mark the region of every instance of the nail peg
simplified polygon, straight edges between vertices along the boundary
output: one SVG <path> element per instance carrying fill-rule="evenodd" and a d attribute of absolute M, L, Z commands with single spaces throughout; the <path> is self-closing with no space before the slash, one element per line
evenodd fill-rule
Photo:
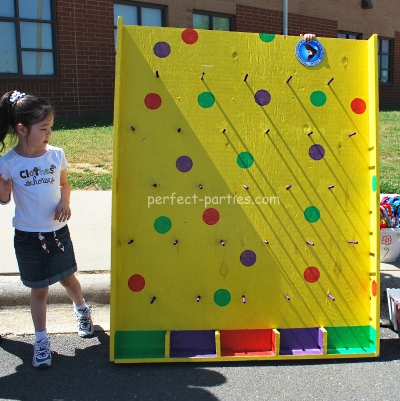
<path fill-rule="evenodd" d="M 313 134 L 313 131 L 310 131 L 306 134 L 309 136 Z"/>
<path fill-rule="evenodd" d="M 242 301 L 245 305 L 246 303 L 246 299 L 245 295 L 242 295 Z"/>
<path fill-rule="evenodd" d="M 248 185 L 244 184 L 243 186 L 247 191 L 249 189 Z"/>
<path fill-rule="evenodd" d="M 157 184 L 155 182 L 152 186 L 156 188 L 157 186 Z"/>
<path fill-rule="evenodd" d="M 330 189 L 334 188 L 334 185 L 330 185 L 329 184 L 328 189 Z"/>
<path fill-rule="evenodd" d="M 264 241 L 265 244 L 269 244 L 269 241 L 268 240 L 264 240 Z"/>
<path fill-rule="evenodd" d="M 201 296 L 197 296 L 196 302 L 200 302 L 201 298 Z"/>
<path fill-rule="evenodd" d="M 221 239 L 220 244 L 223 246 L 225 246 L 225 242 L 222 240 Z"/>
<path fill-rule="evenodd" d="M 328 82 L 327 85 L 331 85 L 330 84 L 334 79 L 335 78 L 331 78 Z"/>
<path fill-rule="evenodd" d="M 289 302 L 291 299 L 289 295 L 287 294 L 286 293 L 285 297 Z"/>
<path fill-rule="evenodd" d="M 225 133 L 226 131 L 225 127 L 223 130 L 222 128 L 222 133 Z"/>
<path fill-rule="evenodd" d="M 201 183 L 199 186 L 199 189 L 203 189 L 203 185 Z"/>
<path fill-rule="evenodd" d="M 356 135 L 356 132 L 354 132 L 347 135 L 350 137 Z"/>
<path fill-rule="evenodd" d="M 335 298 L 329 293 L 326 295 L 333 301 L 335 301 Z"/>
<path fill-rule="evenodd" d="M 265 134 L 268 134 L 270 131 L 270 129 L 267 129 L 265 132 Z"/>
<path fill-rule="evenodd" d="M 129 242 L 128 240 L 128 244 L 132 244 L 134 241 L 132 238 Z"/>
<path fill-rule="evenodd" d="M 353 240 L 349 240 L 349 243 L 354 244 L 358 244 L 358 241 Z"/>
<path fill-rule="evenodd" d="M 289 83 L 292 78 L 292 76 L 290 76 L 286 81 L 286 83 Z"/>
<path fill-rule="evenodd" d="M 175 240 L 173 244 L 176 245 L 177 245 L 178 241 L 179 240 Z"/>
<path fill-rule="evenodd" d="M 159 77 L 159 74 L 157 70 L 156 71 L 155 73 L 157 78 Z"/>
<path fill-rule="evenodd" d="M 314 243 L 310 241 L 306 241 L 307 244 L 312 246 L 316 245 Z"/>
<path fill-rule="evenodd" d="M 287 185 L 286 188 L 286 190 L 288 190 L 293 186 L 291 185 Z"/>
<path fill-rule="evenodd" d="M 244 79 L 245 83 L 248 77 L 248 74 L 246 72 Z"/>
<path fill-rule="evenodd" d="M 135 131 L 135 126 L 134 128 L 131 124 L 130 129 L 133 131 Z"/>
<path fill-rule="evenodd" d="M 150 303 L 153 304 L 156 299 L 156 297 L 154 296 L 151 301 Z"/>
<path fill-rule="evenodd" d="M 181 128 L 178 128 L 177 131 L 180 132 L 181 132 Z"/>
<path fill-rule="evenodd" d="M 203 80 L 205 73 L 206 72 L 202 72 L 202 74 L 200 78 L 202 80 Z"/>

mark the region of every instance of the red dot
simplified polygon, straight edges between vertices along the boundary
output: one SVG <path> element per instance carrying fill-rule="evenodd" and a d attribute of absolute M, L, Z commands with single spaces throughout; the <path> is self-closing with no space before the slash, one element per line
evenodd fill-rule
<path fill-rule="evenodd" d="M 145 280 L 142 276 L 138 274 L 135 274 L 131 276 L 128 281 L 128 287 L 134 292 L 139 292 L 144 288 L 145 284 Z"/>
<path fill-rule="evenodd" d="M 372 295 L 375 297 L 377 294 L 377 284 L 375 280 L 373 280 L 372 283 Z"/>
<path fill-rule="evenodd" d="M 351 103 L 351 108 L 354 113 L 359 114 L 363 114 L 366 109 L 366 105 L 365 101 L 359 98 L 355 98 Z"/>
<path fill-rule="evenodd" d="M 206 224 L 211 225 L 212 225 L 216 224 L 219 220 L 220 216 L 219 212 L 216 209 L 212 208 L 208 208 L 210 209 L 206 209 L 203 214 L 203 220 Z"/>
<path fill-rule="evenodd" d="M 154 110 L 160 107 L 162 102 L 162 100 L 160 96 L 158 94 L 154 93 L 149 93 L 145 98 L 144 102 L 145 102 L 146 107 L 152 110 Z"/>
<path fill-rule="evenodd" d="M 198 38 L 198 34 L 194 29 L 188 28 L 183 31 L 181 36 L 183 41 L 187 44 L 193 44 L 197 42 Z"/>
<path fill-rule="evenodd" d="M 313 266 L 311 266 L 304 270 L 304 278 L 307 282 L 311 283 L 315 283 L 320 278 L 320 274 L 319 269 Z"/>

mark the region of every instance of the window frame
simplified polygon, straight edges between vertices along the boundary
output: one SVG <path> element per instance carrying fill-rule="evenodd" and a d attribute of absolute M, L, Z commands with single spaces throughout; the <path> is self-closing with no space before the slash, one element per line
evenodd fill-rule
<path fill-rule="evenodd" d="M 0 22 L 10 22 L 15 24 L 16 43 L 17 63 L 18 73 L 2 72 L 0 70 L 0 78 L 26 78 L 30 79 L 35 78 L 41 79 L 42 78 L 59 78 L 57 37 L 56 16 L 56 7 L 55 0 L 49 0 L 50 6 L 50 10 L 51 20 L 41 20 L 29 18 L 19 18 L 19 0 L 14 0 L 14 17 L 6 17 L 0 16 Z M 21 47 L 21 31 L 20 26 L 21 22 L 32 22 L 38 24 L 50 24 L 52 33 L 52 49 L 28 48 Z M 22 51 L 52 53 L 53 55 L 53 66 L 54 74 L 45 74 L 41 75 L 31 74 L 23 74 L 22 57 Z"/>
<path fill-rule="evenodd" d="M 340 38 L 343 39 L 358 40 L 362 40 L 363 35 L 362 33 L 352 32 L 348 31 L 338 30 L 338 35 L 341 34 L 346 35 L 346 37 L 344 38 Z M 349 38 L 349 34 L 350 35 L 356 36 L 356 38 Z M 338 37 L 339 39 L 339 36 Z"/>
<path fill-rule="evenodd" d="M 139 2 L 126 0 L 114 0 L 113 3 L 113 13 L 114 11 L 114 5 L 117 4 L 124 5 L 133 6 L 137 7 L 138 11 L 138 25 L 136 26 L 143 26 L 142 23 L 142 14 L 141 9 L 143 8 L 158 9 L 162 11 L 162 27 L 166 27 L 166 14 L 167 6 L 163 5 L 148 3 Z M 116 29 L 118 25 L 114 25 L 114 29 Z"/>
<path fill-rule="evenodd" d="M 207 11 L 203 10 L 193 9 L 193 11 L 192 15 L 194 16 L 195 14 L 209 16 L 210 18 L 211 16 L 208 30 L 214 30 L 213 27 L 213 21 L 214 17 L 227 18 L 229 21 L 229 31 L 235 31 L 235 15 L 231 14 L 227 14 L 215 12 Z M 193 26 L 193 17 L 192 19 L 192 28 Z"/>
<path fill-rule="evenodd" d="M 388 85 L 393 84 L 393 42 L 394 42 L 393 38 L 383 37 L 378 37 L 378 81 L 379 85 Z M 387 71 L 388 71 L 388 80 L 387 82 L 383 82 L 381 81 L 382 71 L 382 67 L 381 56 L 385 55 L 389 56 L 388 64 L 388 68 L 383 69 Z M 389 49 L 388 53 L 382 53 L 381 48 L 382 40 L 387 40 L 389 44 Z"/>

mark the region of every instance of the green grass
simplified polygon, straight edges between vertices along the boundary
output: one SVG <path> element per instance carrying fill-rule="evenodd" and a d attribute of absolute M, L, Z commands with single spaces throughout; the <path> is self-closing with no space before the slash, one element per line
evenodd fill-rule
<path fill-rule="evenodd" d="M 112 184 L 112 156 L 113 122 L 110 116 L 68 118 L 56 117 L 51 144 L 64 148 L 70 166 L 67 171 L 72 189 L 86 189 L 109 190 Z M 400 110 L 387 109 L 380 112 L 380 193 L 400 193 Z M 3 153 L 13 145 L 9 141 Z"/>
<path fill-rule="evenodd" d="M 384 110 L 380 112 L 380 193 L 384 193 L 386 194 L 393 193 L 400 194 L 400 110 Z"/>

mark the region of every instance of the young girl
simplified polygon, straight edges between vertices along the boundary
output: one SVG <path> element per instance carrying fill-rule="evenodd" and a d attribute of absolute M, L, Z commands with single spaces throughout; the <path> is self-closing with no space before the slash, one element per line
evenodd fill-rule
<path fill-rule="evenodd" d="M 49 145 L 54 117 L 54 112 L 51 106 L 44 100 L 35 96 L 15 91 L 4 94 L 0 100 L 0 151 L 5 148 L 4 140 L 8 132 L 18 138 L 18 144 L 0 159 L 0 203 L 4 205 L 10 202 L 12 192 L 15 204 L 15 215 L 12 222 L 15 228 L 14 245 L 21 278 L 24 285 L 31 288 L 30 306 L 36 337 L 34 345 L 33 366 L 39 368 L 50 367 L 52 360 L 52 354 L 46 328 L 46 303 L 49 286 L 59 281 L 65 288 L 74 305 L 74 309 L 78 325 L 78 333 L 82 338 L 92 335 L 94 330 L 89 307 L 83 299 L 80 283 L 74 274 L 77 269 L 73 247 L 66 221 L 71 217 L 70 202 L 70 188 L 66 171 L 68 164 L 63 149 Z"/>

